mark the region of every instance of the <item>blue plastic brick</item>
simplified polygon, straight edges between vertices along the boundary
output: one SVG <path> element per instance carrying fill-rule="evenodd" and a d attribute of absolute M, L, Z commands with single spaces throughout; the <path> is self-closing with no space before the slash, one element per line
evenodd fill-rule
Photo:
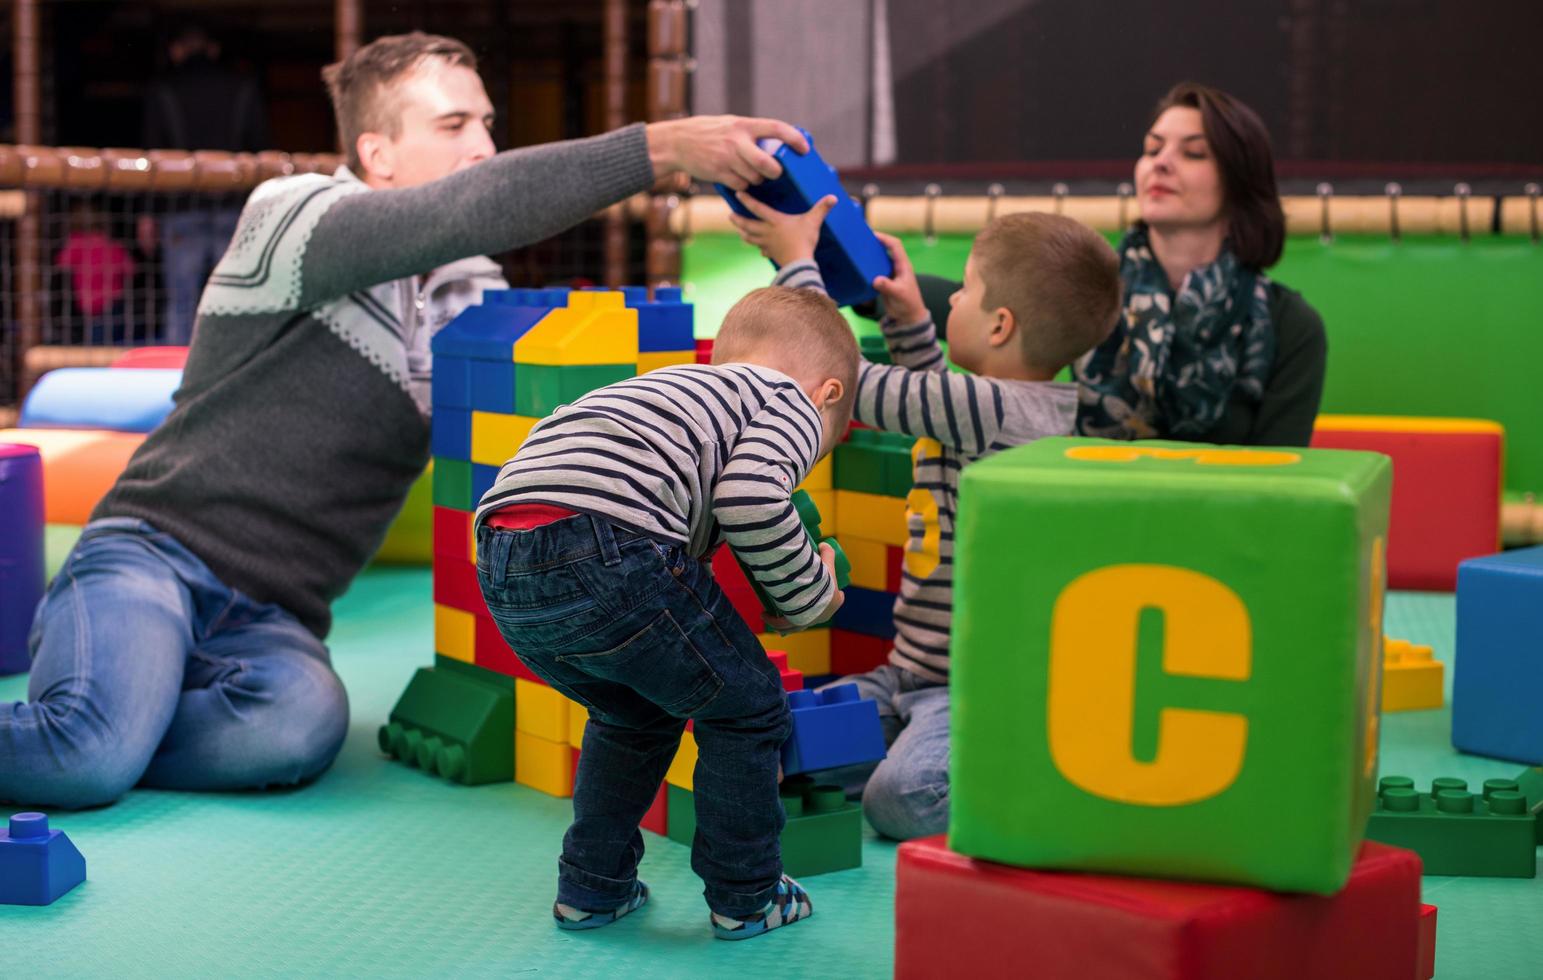
<path fill-rule="evenodd" d="M 478 411 L 506 414 L 516 414 L 515 364 L 511 355 L 509 359 L 500 361 L 484 360 L 470 360 L 470 372 L 471 408 Z"/>
<path fill-rule="evenodd" d="M 543 308 L 563 307 L 567 305 L 567 298 L 570 291 L 568 287 L 546 287 L 538 288 L 519 287 L 507 289 L 485 291 L 483 295 L 483 305 Z"/>
<path fill-rule="evenodd" d="M 486 303 L 468 307 L 433 337 L 431 349 L 435 356 L 446 356 L 488 361 L 513 361 L 513 346 L 521 337 L 550 312 L 550 305 L 535 307 Z"/>
<path fill-rule="evenodd" d="M 434 410 L 431 439 L 431 452 L 438 459 L 469 460 L 471 449 L 471 410 L 437 406 Z"/>
<path fill-rule="evenodd" d="M 471 467 L 471 501 L 474 509 L 488 490 L 492 487 L 496 481 L 500 467 L 473 463 Z"/>
<path fill-rule="evenodd" d="M 447 355 L 437 355 L 434 360 L 431 388 L 431 402 L 435 409 L 446 408 L 469 409 L 471 404 L 470 397 L 470 361 L 463 357 Z"/>
<path fill-rule="evenodd" d="M 838 202 L 824 222 L 814 257 L 824 279 L 827 290 L 838 305 L 856 305 L 875 298 L 871 282 L 876 276 L 890 276 L 894 269 L 886 249 L 868 226 L 860 205 L 844 191 L 836 171 L 822 160 L 809 137 L 810 151 L 802 156 L 777 139 L 762 140 L 760 145 L 784 167 L 781 177 L 750 187 L 749 195 L 783 213 L 804 213 L 826 195 L 836 195 Z M 751 217 L 730 189 L 720 184 L 716 187 L 736 213 Z"/>
<path fill-rule="evenodd" d="M 11 815 L 7 830 L 0 831 L 0 904 L 41 906 L 50 904 L 86 879 L 86 863 L 84 857 L 62 831 L 50 830 L 45 814 L 28 812 Z"/>
<path fill-rule="evenodd" d="M 782 764 L 784 776 L 880 760 L 886 756 L 886 745 L 875 700 L 860 698 L 857 684 L 838 684 L 819 692 L 809 690 L 788 692 L 787 697 L 792 719 L 792 733 L 782 747 Z"/>
<path fill-rule="evenodd" d="M 1543 615 L 1543 546 L 1463 561 L 1458 568 L 1456 614 L 1457 647 L 1454 670 L 1452 708 L 1452 741 L 1461 751 L 1537 765 L 1543 763 Z"/>
<path fill-rule="evenodd" d="M 656 287 L 653 300 L 648 300 L 642 287 L 624 287 L 627 306 L 638 310 L 639 326 L 639 352 L 683 351 L 695 349 L 693 304 L 683 302 L 680 287 Z"/>
<path fill-rule="evenodd" d="M 844 591 L 844 602 L 830 622 L 833 627 L 885 639 L 894 638 L 896 631 L 893 619 L 894 593 L 849 586 Z"/>

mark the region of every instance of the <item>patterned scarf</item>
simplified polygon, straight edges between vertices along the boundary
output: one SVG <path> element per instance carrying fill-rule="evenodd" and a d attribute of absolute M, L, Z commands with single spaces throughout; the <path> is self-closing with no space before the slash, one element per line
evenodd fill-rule
<path fill-rule="evenodd" d="M 1165 271 L 1153 256 L 1145 227 L 1137 227 L 1128 232 L 1119 249 L 1126 304 L 1111 336 L 1077 362 L 1073 371 L 1080 388 L 1076 428 L 1079 435 L 1124 439 L 1163 437 L 1190 439 L 1203 436 L 1218 424 L 1235 389 L 1258 403 L 1274 359 L 1275 335 L 1268 308 L 1267 276 L 1242 266 L 1226 244 L 1214 263 L 1190 271 L 1176 295 L 1171 292 Z"/>

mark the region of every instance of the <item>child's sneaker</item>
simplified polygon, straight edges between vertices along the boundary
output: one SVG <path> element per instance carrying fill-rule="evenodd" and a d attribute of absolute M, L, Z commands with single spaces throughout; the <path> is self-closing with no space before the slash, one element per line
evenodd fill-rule
<path fill-rule="evenodd" d="M 776 887 L 775 895 L 761 911 L 740 919 L 714 913 L 710 914 L 715 938 L 727 940 L 741 940 L 751 938 L 807 917 L 813 912 L 808 893 L 794 880 L 784 874 Z"/>
<path fill-rule="evenodd" d="M 560 903 L 554 903 L 553 910 L 555 920 L 558 927 L 566 930 L 581 930 L 599 928 L 610 924 L 645 904 L 649 896 L 649 890 L 646 884 L 640 880 L 636 882 L 632 897 L 624 904 L 614 909 L 603 911 L 588 911 L 579 909 Z"/>

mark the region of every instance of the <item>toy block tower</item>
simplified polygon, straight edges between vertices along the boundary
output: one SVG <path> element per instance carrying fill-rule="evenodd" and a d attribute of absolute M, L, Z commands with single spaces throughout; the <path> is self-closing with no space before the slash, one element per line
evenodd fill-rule
<path fill-rule="evenodd" d="M 1000 453 L 964 470 L 958 527 L 952 685 L 954 730 L 950 846 L 965 855 L 1027 866 L 1196 879 L 1329 895 L 1345 884 L 1375 797 L 1384 555 L 1391 479 L 1386 458 L 1363 452 L 1259 450 L 1054 438 Z"/>
<path fill-rule="evenodd" d="M 1543 679 L 1543 547 L 1532 547 L 1464 561 L 1459 568 L 1457 592 L 1457 654 L 1453 682 L 1452 741 L 1458 750 L 1536 765 L 1543 764 L 1543 715 L 1538 708 Z"/>

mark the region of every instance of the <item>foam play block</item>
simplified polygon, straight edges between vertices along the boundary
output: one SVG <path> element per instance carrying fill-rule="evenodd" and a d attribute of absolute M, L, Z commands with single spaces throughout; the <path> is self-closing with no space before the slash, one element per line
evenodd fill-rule
<path fill-rule="evenodd" d="M 1422 903 L 1419 919 L 1417 980 L 1430 980 L 1434 977 L 1438 910 L 1436 906 Z"/>
<path fill-rule="evenodd" d="M 477 411 L 469 414 L 469 459 L 476 464 L 489 465 L 500 468 L 513 456 L 529 435 L 532 428 L 542 420 L 526 416 L 483 412 Z M 439 431 L 437 418 L 434 431 Z"/>
<path fill-rule="evenodd" d="M 514 734 L 514 778 L 516 782 L 556 797 L 571 797 L 576 751 L 564 741 L 552 741 L 517 729 Z"/>
<path fill-rule="evenodd" d="M 516 710 L 516 729 L 552 741 L 571 745 L 569 721 L 569 712 L 573 702 L 552 687 L 525 679 L 517 678 L 515 682 Z"/>
<path fill-rule="evenodd" d="M 457 661 L 437 657 L 435 668 L 419 668 L 391 712 L 387 723 L 379 729 L 377 737 L 381 751 L 409 765 L 470 786 L 513 778 L 514 718 L 513 692 L 500 678 Z"/>
<path fill-rule="evenodd" d="M 865 673 L 887 663 L 891 645 L 889 641 L 881 637 L 867 635 L 834 628 L 831 632 L 831 672 L 843 676 Z"/>
<path fill-rule="evenodd" d="M 1421 857 L 1426 874 L 1496 877 L 1536 877 L 1536 818 L 1527 808 L 1527 800 L 1515 779 L 1486 779 L 1480 794 L 1471 793 L 1465 780 L 1453 777 L 1433 778 L 1428 789 L 1416 788 L 1409 776 L 1389 775 L 1379 780 L 1379 799 L 1368 823 L 1367 838 L 1416 851 Z"/>
<path fill-rule="evenodd" d="M 450 460 L 467 460 L 472 458 L 473 411 L 448 407 L 435 407 L 431 439 L 431 452 L 435 458 Z"/>
<path fill-rule="evenodd" d="M 623 286 L 622 291 L 627 306 L 636 310 L 638 317 L 638 345 L 640 353 L 651 353 L 687 351 L 693 355 L 689 362 L 694 362 L 694 307 L 683 301 L 681 286 L 655 286 L 651 299 L 645 286 Z"/>
<path fill-rule="evenodd" d="M 832 619 L 832 625 L 843 630 L 878 637 L 885 640 L 892 639 L 896 632 L 893 615 L 895 597 L 893 593 L 855 587 L 845 589 L 843 603 Z"/>
<path fill-rule="evenodd" d="M 835 170 L 820 157 L 808 132 L 809 152 L 801 155 L 777 139 L 762 139 L 759 145 L 784 167 L 781 176 L 750 187 L 747 194 L 783 213 L 802 214 L 827 195 L 834 195 L 838 202 L 823 221 L 814 256 L 830 296 L 839 305 L 858 305 L 875 297 L 871 283 L 876 276 L 890 276 L 894 269 L 887 251 L 868 226 L 861 206 L 846 193 Z M 728 188 L 720 184 L 716 187 L 737 214 L 753 217 Z"/>
<path fill-rule="evenodd" d="M 813 493 L 819 491 L 829 491 L 834 489 L 834 457 L 829 454 L 817 462 L 797 488 Z"/>
<path fill-rule="evenodd" d="M 45 592 L 45 518 L 43 461 L 40 453 L 35 446 L 0 443 L 0 676 L 31 670 L 28 637 L 37 605 Z"/>
<path fill-rule="evenodd" d="M 435 603 L 434 609 L 435 639 L 435 653 L 467 663 L 475 663 L 475 615 L 467 611 Z"/>
<path fill-rule="evenodd" d="M 680 746 L 667 772 L 665 782 L 670 785 L 689 791 L 694 790 L 694 772 L 698 757 L 698 747 L 692 731 L 688 730 L 682 733 Z"/>
<path fill-rule="evenodd" d="M 471 559 L 474 548 L 471 512 L 442 507 L 434 507 L 432 515 L 433 527 L 433 555 L 466 561 Z"/>
<path fill-rule="evenodd" d="M 842 539 L 850 536 L 904 548 L 907 540 L 906 503 L 905 499 L 840 489 L 835 490 L 836 505 L 836 536 Z"/>
<path fill-rule="evenodd" d="M 1377 454 L 1318 450 L 1256 450 L 1169 443 L 1050 438 L 1000 453 L 965 468 L 961 484 L 952 647 L 951 847 L 971 856 L 1029 866 L 1196 879 L 1328 894 L 1348 875 L 1374 797 L 1381 651 L 1381 616 L 1390 466 Z"/>
<path fill-rule="evenodd" d="M 1045 980 L 1335 980 L 1408 980 L 1416 975 L 1420 922 L 1420 859 L 1410 852 L 1369 842 L 1361 848 L 1343 889 L 1330 896 L 1280 894 L 1242 887 L 1020 869 L 976 860 L 950 850 L 940 836 L 900 844 L 896 871 L 895 976 L 901 980 L 956 976 L 980 980 L 1031 976 Z"/>
<path fill-rule="evenodd" d="M 1459 570 L 1456 611 L 1457 655 L 1453 669 L 1452 742 L 1461 751 L 1534 764 L 1543 764 L 1543 714 L 1538 697 L 1543 690 L 1543 564 L 1543 547 L 1532 547 L 1463 562 Z"/>
<path fill-rule="evenodd" d="M 113 369 L 171 369 L 182 370 L 185 366 L 190 347 L 167 345 L 129 348 L 111 364 Z"/>
<path fill-rule="evenodd" d="M 1381 709 L 1384 713 L 1441 708 L 1444 697 L 1444 665 L 1434 658 L 1433 648 L 1427 645 L 1414 644 L 1406 640 L 1389 638 L 1384 640 L 1383 680 Z"/>
<path fill-rule="evenodd" d="M 911 491 L 913 470 L 912 449 L 916 441 L 915 437 L 872 429 L 853 429 L 843 443 L 837 445 L 833 454 L 836 471 L 839 475 L 836 485 L 840 489 L 893 497 L 904 497 Z"/>
<path fill-rule="evenodd" d="M 696 356 L 696 363 L 703 364 L 710 364 L 712 357 L 713 341 L 711 338 L 696 340 L 695 346 Z"/>
<path fill-rule="evenodd" d="M 64 832 L 50 828 L 47 815 L 36 812 L 20 812 L 10 816 L 6 827 L 0 830 L 0 905 L 47 906 L 86 880 L 86 863 L 84 857 Z"/>
<path fill-rule="evenodd" d="M 577 291 L 569 294 L 567 306 L 552 309 L 514 344 L 513 359 L 517 364 L 564 365 L 611 365 L 626 362 L 637 364 L 639 354 L 638 333 L 638 311 L 625 305 L 623 293 L 615 291 Z"/>
<path fill-rule="evenodd" d="M 19 424 L 24 428 L 106 429 L 125 432 L 149 433 L 170 413 L 173 407 L 172 394 L 181 384 L 182 370 L 169 368 L 134 370 L 82 367 L 54 369 L 43 374 L 29 392 L 21 408 Z"/>
<path fill-rule="evenodd" d="M 470 394 L 471 388 L 470 371 L 471 360 L 465 358 L 435 355 L 431 385 L 431 399 L 436 415 L 441 408 L 452 408 L 469 410 L 471 405 Z"/>
<path fill-rule="evenodd" d="M 544 417 L 553 413 L 561 406 L 572 402 L 597 389 L 635 375 L 637 370 L 636 355 L 628 363 L 605 365 L 566 365 L 522 364 L 520 368 L 520 379 L 516 387 L 514 411 L 518 414 L 533 417 Z"/>
<path fill-rule="evenodd" d="M 434 557 L 433 570 L 433 598 L 436 603 L 484 616 L 488 615 L 477 577 L 476 567 L 469 560 L 453 559 L 440 555 Z"/>
<path fill-rule="evenodd" d="M 790 668 L 786 652 L 778 650 L 769 650 L 767 655 L 777 669 L 785 691 L 791 692 L 803 690 L 805 686 L 803 672 Z"/>
<path fill-rule="evenodd" d="M 473 511 L 475 502 L 472 497 L 472 464 L 468 461 L 443 458 L 436 458 L 433 469 L 432 498 L 433 506 L 462 511 Z"/>
<path fill-rule="evenodd" d="M 814 691 L 803 690 L 787 693 L 793 730 L 782 747 L 781 764 L 784 776 L 882 760 L 886 754 L 886 744 L 875 700 L 860 697 L 857 684 L 845 683 Z"/>
<path fill-rule="evenodd" d="M 511 360 L 473 360 L 467 362 L 470 379 L 470 407 L 474 410 L 491 413 L 508 414 L 516 411 L 516 366 Z"/>
<path fill-rule="evenodd" d="M 695 363 L 695 350 L 685 350 L 683 351 L 666 351 L 654 352 L 640 351 L 638 359 L 637 372 L 640 375 L 665 367 Z"/>
<path fill-rule="evenodd" d="M 1388 549 L 1388 574 L 1390 588 L 1453 591 L 1459 561 L 1492 553 L 1499 548 L 1504 430 L 1497 422 L 1470 419 L 1329 415 L 1317 417 L 1312 446 L 1372 451 L 1387 454 L 1393 461 L 1393 490 Z"/>
<path fill-rule="evenodd" d="M 662 836 L 668 835 L 668 813 L 669 785 L 661 782 L 653 803 L 640 822 L 640 828 Z"/>
<path fill-rule="evenodd" d="M 495 483 L 501 466 L 472 463 L 470 474 L 470 496 L 471 510 L 475 508 L 482 498 Z"/>
<path fill-rule="evenodd" d="M 496 673 L 514 678 L 521 678 L 538 683 L 545 683 L 528 669 L 504 639 L 493 620 L 485 614 L 476 615 L 474 634 L 474 661 L 477 666 Z"/>
<path fill-rule="evenodd" d="M 588 711 L 582 704 L 569 701 L 567 707 L 568 725 L 566 739 L 569 745 L 576 749 L 582 749 L 584 733 L 588 720 Z"/>
<path fill-rule="evenodd" d="M 89 521 L 91 513 L 122 472 L 133 454 L 144 441 L 144 433 L 119 432 L 100 429 L 14 429 L 0 429 L 0 443 L 35 446 L 41 453 L 44 471 L 44 509 L 46 524 L 83 526 Z"/>
<path fill-rule="evenodd" d="M 774 633 L 758 633 L 757 637 L 766 651 L 781 651 L 787 654 L 789 666 L 807 675 L 818 677 L 831 673 L 830 629 L 810 629 L 782 636 Z"/>
<path fill-rule="evenodd" d="M 841 541 L 851 564 L 851 584 L 855 587 L 884 592 L 888 583 L 887 560 L 889 546 L 877 541 L 871 541 L 843 534 Z"/>

